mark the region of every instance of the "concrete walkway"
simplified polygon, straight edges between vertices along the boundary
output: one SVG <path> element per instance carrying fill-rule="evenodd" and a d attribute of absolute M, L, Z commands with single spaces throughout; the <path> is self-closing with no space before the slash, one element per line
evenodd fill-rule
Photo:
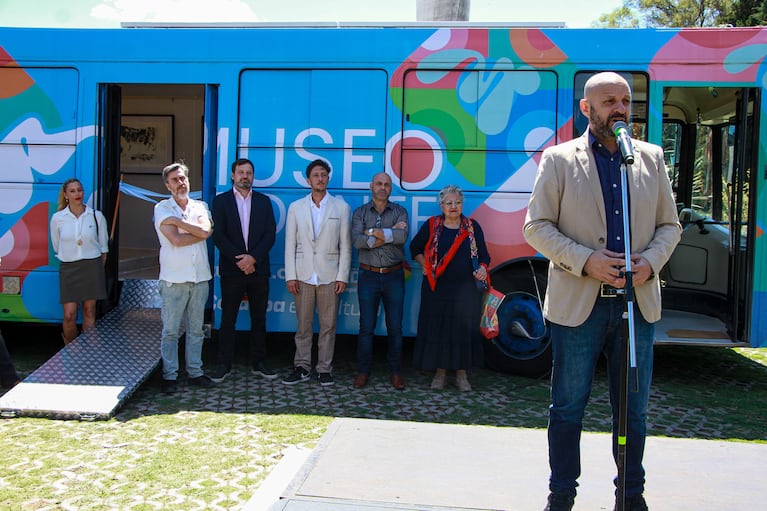
<path fill-rule="evenodd" d="M 544 508 L 547 492 L 548 468 L 546 430 L 342 418 L 335 419 L 314 451 L 291 449 L 243 509 L 247 511 L 320 511 L 471 510 L 538 511 Z M 719 511 L 762 508 L 764 493 L 762 477 L 767 457 L 767 444 L 648 437 L 644 466 L 647 471 L 646 499 L 652 511 Z M 574 511 L 613 510 L 614 501 L 612 481 L 615 469 L 610 450 L 610 435 L 585 433 L 581 444 L 583 469 Z"/>

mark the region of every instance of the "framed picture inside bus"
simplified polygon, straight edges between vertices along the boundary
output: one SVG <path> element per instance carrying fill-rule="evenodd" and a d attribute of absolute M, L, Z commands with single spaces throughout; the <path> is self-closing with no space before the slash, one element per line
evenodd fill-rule
<path fill-rule="evenodd" d="M 121 171 L 127 173 L 160 173 L 163 167 L 173 160 L 174 115 L 123 115 L 121 119 L 120 136 L 120 163 Z"/>

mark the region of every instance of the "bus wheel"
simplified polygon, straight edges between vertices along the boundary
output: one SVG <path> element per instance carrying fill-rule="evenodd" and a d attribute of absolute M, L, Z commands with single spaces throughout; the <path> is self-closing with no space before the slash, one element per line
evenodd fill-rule
<path fill-rule="evenodd" d="M 544 376 L 550 372 L 552 361 L 550 330 L 543 318 L 541 307 L 546 287 L 546 276 L 540 272 L 535 272 L 532 268 L 526 272 L 505 272 L 499 275 L 493 275 L 492 283 L 495 288 L 505 293 L 505 297 L 498 311 L 500 332 L 498 336 L 485 342 L 485 362 L 489 368 L 503 372 L 536 378 Z"/>

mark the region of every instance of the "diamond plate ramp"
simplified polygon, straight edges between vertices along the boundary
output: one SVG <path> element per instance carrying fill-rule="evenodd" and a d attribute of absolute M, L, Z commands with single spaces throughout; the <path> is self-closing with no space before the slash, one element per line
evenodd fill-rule
<path fill-rule="evenodd" d="M 157 281 L 125 281 L 119 306 L 98 321 L 92 329 L 83 333 L 20 383 L 0 398 L 0 414 L 5 417 L 26 416 L 88 420 L 111 418 L 116 411 L 150 375 L 160 363 L 160 340 L 162 328 L 157 291 Z"/>

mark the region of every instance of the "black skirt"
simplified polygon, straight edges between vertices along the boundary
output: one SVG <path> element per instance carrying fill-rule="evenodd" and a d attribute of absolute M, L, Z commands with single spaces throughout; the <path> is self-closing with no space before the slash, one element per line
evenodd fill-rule
<path fill-rule="evenodd" d="M 106 299 L 106 287 L 105 270 L 101 257 L 93 259 L 87 259 L 70 262 L 60 262 L 60 303 L 81 302 L 88 300 Z"/>

